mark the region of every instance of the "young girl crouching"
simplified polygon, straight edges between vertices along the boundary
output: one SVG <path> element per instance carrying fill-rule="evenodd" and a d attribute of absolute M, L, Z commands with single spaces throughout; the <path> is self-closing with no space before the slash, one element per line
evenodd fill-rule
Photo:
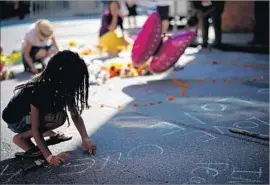
<path fill-rule="evenodd" d="M 16 93 L 3 111 L 2 116 L 4 121 L 8 123 L 8 127 L 14 132 L 18 134 L 13 137 L 13 142 L 22 149 L 24 150 L 26 155 L 34 156 L 41 155 L 52 165 L 58 165 L 65 160 L 59 155 L 53 155 L 49 149 L 43 137 L 49 136 L 54 140 L 61 142 L 72 138 L 62 134 L 58 134 L 52 131 L 64 124 L 67 118 L 69 124 L 69 121 L 67 111 L 69 111 L 72 119 L 81 137 L 84 147 L 91 153 L 95 152 L 95 144 L 89 139 L 81 114 L 88 105 L 89 74 L 85 62 L 79 56 L 79 55 L 70 51 L 62 51 L 53 56 L 50 60 L 45 70 L 39 75 L 29 82 L 18 86 L 15 89 Z M 31 141 L 32 136 L 37 144 L 37 148 Z"/>

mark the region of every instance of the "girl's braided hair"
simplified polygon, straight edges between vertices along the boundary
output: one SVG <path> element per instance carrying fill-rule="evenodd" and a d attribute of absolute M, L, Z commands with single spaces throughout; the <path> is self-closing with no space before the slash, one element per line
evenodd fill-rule
<path fill-rule="evenodd" d="M 80 115 L 85 108 L 89 108 L 88 101 L 89 75 L 87 67 L 83 59 L 76 53 L 67 50 L 56 53 L 50 60 L 45 70 L 39 75 L 34 78 L 29 82 L 15 87 L 15 91 L 20 89 L 33 88 L 33 90 L 39 87 L 44 87 L 52 93 L 53 97 L 50 103 L 50 112 L 54 115 L 61 110 L 64 110 L 67 115 L 67 108 L 75 108 Z M 40 98 L 45 98 L 44 96 Z M 69 124 L 69 118 L 68 121 Z"/>

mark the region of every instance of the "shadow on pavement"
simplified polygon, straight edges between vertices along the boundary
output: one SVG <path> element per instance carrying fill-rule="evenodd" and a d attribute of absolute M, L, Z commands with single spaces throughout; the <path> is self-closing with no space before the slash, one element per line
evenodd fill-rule
<path fill-rule="evenodd" d="M 265 46 L 244 44 L 239 44 L 225 43 L 223 43 L 219 47 L 215 48 L 225 52 L 242 52 L 247 53 L 264 54 L 269 54 L 269 46 Z M 191 47 L 196 47 L 201 45 L 194 41 L 190 46 Z"/>
<path fill-rule="evenodd" d="M 20 171 L 20 164 L 11 159 L 0 161 L 1 171 L 0 176 L 1 182 L 16 183 L 73 183 L 102 184 L 111 183 L 128 184 L 147 183 L 158 184 L 173 183 L 177 184 L 184 183 L 223 184 L 227 183 L 234 184 L 240 183 L 259 184 L 269 184 L 269 142 L 258 139 L 231 133 L 228 129 L 233 128 L 243 129 L 265 135 L 269 135 L 269 120 L 268 116 L 269 108 L 269 85 L 268 78 L 263 81 L 252 81 L 239 84 L 237 82 L 225 83 L 220 79 L 214 84 L 208 79 L 204 82 L 198 82 L 191 79 L 185 79 L 188 86 L 186 94 L 181 97 L 181 87 L 173 84 L 171 80 L 148 81 L 144 84 L 132 84 L 120 90 L 134 100 L 121 109 L 112 117 L 107 120 L 91 137 L 97 145 L 96 155 L 92 156 L 86 153 L 79 140 L 66 142 L 67 145 L 75 145 L 74 150 L 69 151 L 71 157 L 67 163 L 59 167 L 50 167 L 40 168 L 28 173 Z M 114 105 L 110 107 L 104 107 L 104 111 L 116 109 Z M 259 93 L 260 89 L 268 89 L 268 94 Z M 56 147 L 63 150 L 65 144 L 60 144 Z M 168 100 L 168 96 L 173 96 L 173 100 Z M 108 91 L 107 97 L 111 97 Z"/>
<path fill-rule="evenodd" d="M 18 81 L 22 81 L 20 82 L 30 80 L 33 76 L 33 74 L 26 72 L 23 72 L 15 74 L 15 79 Z"/>
<path fill-rule="evenodd" d="M 126 28 L 125 31 L 127 31 L 130 35 L 134 35 L 138 34 L 141 29 L 142 28 Z"/>

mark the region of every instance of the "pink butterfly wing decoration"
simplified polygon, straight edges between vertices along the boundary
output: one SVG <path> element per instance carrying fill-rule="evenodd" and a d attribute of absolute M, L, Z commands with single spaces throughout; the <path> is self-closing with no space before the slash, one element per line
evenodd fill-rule
<path fill-rule="evenodd" d="M 196 34 L 195 31 L 186 31 L 184 32 L 178 33 L 167 39 L 162 45 L 158 52 L 153 58 L 151 61 L 150 66 L 150 71 L 153 73 L 161 73 L 167 70 L 173 66 L 178 60 L 185 50 L 190 44 L 195 37 Z"/>
<path fill-rule="evenodd" d="M 154 53 L 158 47 L 158 46 L 161 41 L 161 21 L 159 16 L 157 12 L 153 12 L 148 18 L 144 24 L 135 41 L 133 46 L 132 51 L 131 57 L 134 65 L 136 66 L 145 63 Z"/>

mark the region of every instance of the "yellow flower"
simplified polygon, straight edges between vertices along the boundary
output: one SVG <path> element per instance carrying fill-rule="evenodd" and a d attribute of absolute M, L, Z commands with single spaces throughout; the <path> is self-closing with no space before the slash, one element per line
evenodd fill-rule
<path fill-rule="evenodd" d="M 70 40 L 69 43 L 69 47 L 76 47 L 77 46 L 77 42 L 73 40 Z"/>
<path fill-rule="evenodd" d="M 1 54 L 0 63 L 2 65 L 6 63 L 8 55 L 4 54 Z"/>

